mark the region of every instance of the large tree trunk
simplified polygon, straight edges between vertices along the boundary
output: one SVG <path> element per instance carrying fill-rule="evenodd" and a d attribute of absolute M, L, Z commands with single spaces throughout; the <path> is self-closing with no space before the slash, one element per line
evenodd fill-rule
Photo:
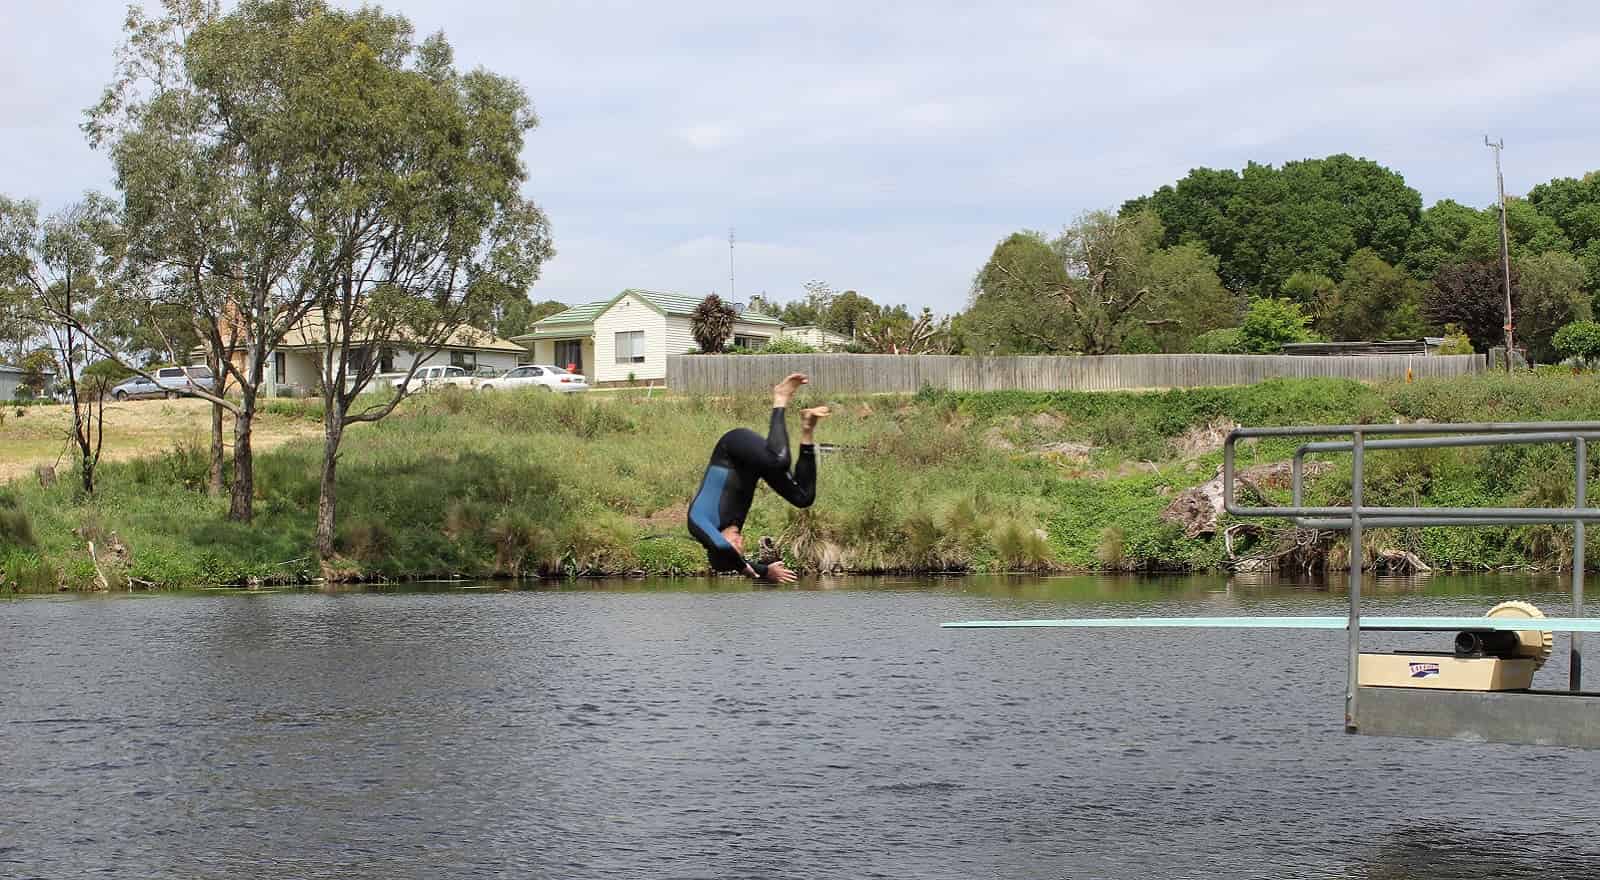
<path fill-rule="evenodd" d="M 250 522 L 253 518 L 253 495 L 254 479 L 251 435 L 258 394 L 262 383 L 264 348 L 259 341 L 254 341 L 248 353 L 244 372 L 245 380 L 240 383 L 240 406 L 235 418 L 234 477 L 231 493 L 229 519 L 240 522 Z"/>
<path fill-rule="evenodd" d="M 211 437 L 208 493 L 216 499 L 222 496 L 224 489 L 223 469 L 224 465 L 223 409 L 221 405 L 213 403 L 211 409 Z M 224 395 L 226 388 L 226 377 L 218 354 L 207 345 L 206 363 L 214 378 L 216 395 Z"/>
<path fill-rule="evenodd" d="M 213 498 L 220 498 L 224 490 L 224 473 L 223 408 L 218 404 L 212 404 L 211 444 L 208 492 Z"/>
<path fill-rule="evenodd" d="M 343 408 L 336 402 L 326 402 L 324 455 L 322 462 L 317 521 L 317 549 L 319 560 L 324 565 L 335 556 L 336 512 L 337 501 L 336 470 L 338 453 L 345 425 Z"/>
<path fill-rule="evenodd" d="M 93 411 L 89 402 L 82 400 L 81 391 L 75 381 L 70 384 L 70 396 L 74 414 L 73 439 L 78 447 L 80 462 L 80 474 L 82 490 L 85 495 L 94 495 L 94 473 L 97 457 L 94 453 L 92 442 L 93 432 Z"/>
<path fill-rule="evenodd" d="M 82 489 L 85 495 L 93 495 L 94 489 L 94 474 L 95 462 L 93 457 L 89 440 L 90 427 L 80 414 L 76 427 L 76 439 L 80 449 L 80 466 Z M 79 406 L 75 399 L 74 404 L 75 410 L 79 410 Z"/>
<path fill-rule="evenodd" d="M 230 502 L 229 519 L 240 522 L 250 522 L 253 518 L 253 461 L 251 441 L 251 434 L 254 411 L 254 396 L 246 391 L 240 411 L 235 418 L 234 455 L 233 481 Z"/>

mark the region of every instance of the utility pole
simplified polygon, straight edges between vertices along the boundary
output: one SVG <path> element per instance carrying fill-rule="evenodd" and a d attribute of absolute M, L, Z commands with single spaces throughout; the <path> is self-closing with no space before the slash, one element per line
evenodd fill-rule
<path fill-rule="evenodd" d="M 735 240 L 734 229 L 730 227 L 728 239 L 729 245 L 729 278 L 730 276 L 729 298 L 730 302 L 736 300 L 734 281 L 734 250 Z"/>
<path fill-rule="evenodd" d="M 1514 353 L 1513 314 L 1507 224 L 1503 176 L 1501 168 L 1501 152 L 1503 148 L 1503 139 L 1493 143 L 1486 134 L 1484 140 L 1485 145 L 1494 151 L 1497 180 L 1500 221 L 1500 237 L 1505 303 L 1505 320 L 1506 368 L 1508 372 L 1512 369 Z"/>

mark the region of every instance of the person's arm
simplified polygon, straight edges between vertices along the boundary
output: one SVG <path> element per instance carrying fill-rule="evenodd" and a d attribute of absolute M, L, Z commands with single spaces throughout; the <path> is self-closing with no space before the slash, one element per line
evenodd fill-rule
<path fill-rule="evenodd" d="M 739 572 L 755 579 L 767 579 L 770 566 L 740 556 L 737 551 L 718 534 L 714 540 L 714 545 L 707 550 L 713 571 Z"/>

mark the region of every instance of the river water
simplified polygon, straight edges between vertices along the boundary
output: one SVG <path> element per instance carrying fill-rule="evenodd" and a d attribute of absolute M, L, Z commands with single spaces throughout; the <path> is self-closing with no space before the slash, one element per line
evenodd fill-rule
<path fill-rule="evenodd" d="M 608 583 L 521 591 L 430 587 L 350 592 L 20 599 L 0 604 L 0 877 L 343 878 L 831 878 L 1356 877 L 1361 878 L 1600 877 L 1600 754 L 1556 749 L 1350 736 L 1342 732 L 1342 632 L 939 630 L 939 621 L 985 617 L 1342 613 L 1341 597 L 1314 589 L 1213 579 L 1001 579 L 845 580 L 775 590 L 695 582 Z M 1439 578 L 1372 585 L 1371 612 L 1476 614 L 1506 596 L 1530 596 L 1550 614 L 1568 610 L 1557 581 Z M 1540 680 L 1563 686 L 1565 637 Z"/>

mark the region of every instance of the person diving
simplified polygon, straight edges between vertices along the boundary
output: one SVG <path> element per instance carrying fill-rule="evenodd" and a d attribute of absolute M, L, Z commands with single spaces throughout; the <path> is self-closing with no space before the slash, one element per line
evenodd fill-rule
<path fill-rule="evenodd" d="M 751 577 L 776 583 L 793 583 L 798 577 L 779 560 L 765 564 L 745 557 L 742 527 L 752 502 L 757 484 L 762 481 L 795 507 L 808 508 L 816 499 L 816 454 L 813 435 L 817 423 L 831 413 L 825 405 L 802 410 L 800 446 L 792 470 L 785 412 L 796 390 L 810 380 L 805 374 L 793 373 L 775 386 L 768 434 L 765 438 L 745 427 L 729 431 L 717 441 L 698 490 L 688 509 L 689 532 L 706 549 L 713 572 L 740 572 Z"/>

